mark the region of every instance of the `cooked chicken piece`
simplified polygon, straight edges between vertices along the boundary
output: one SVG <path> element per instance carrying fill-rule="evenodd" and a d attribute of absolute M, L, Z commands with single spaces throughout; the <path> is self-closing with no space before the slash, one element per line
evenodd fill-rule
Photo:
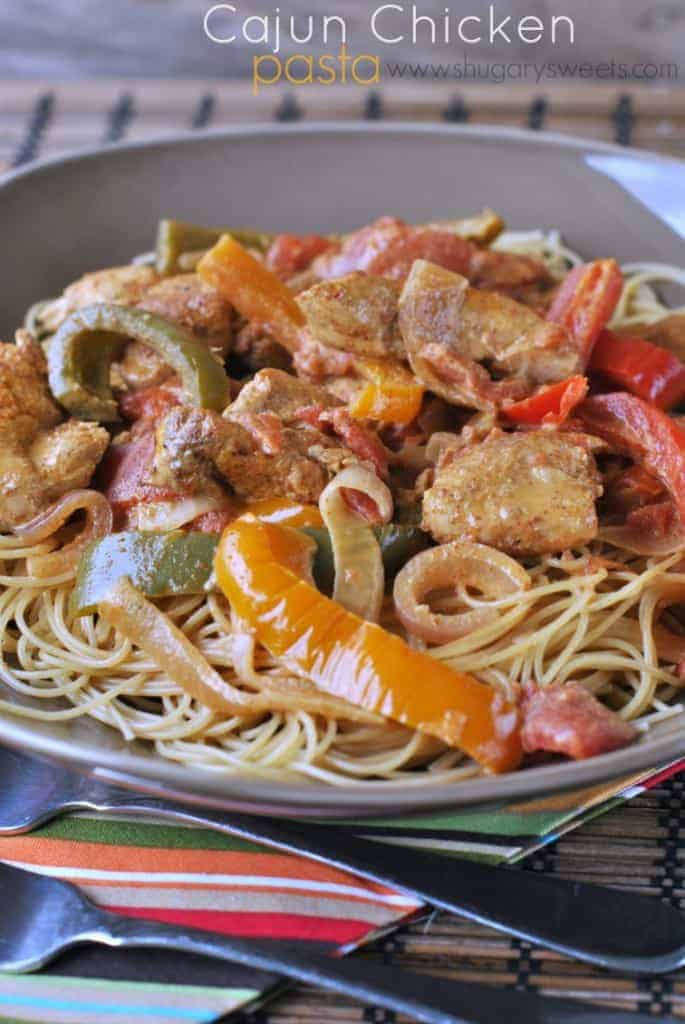
<path fill-rule="evenodd" d="M 184 274 L 162 279 L 152 267 L 129 265 L 87 274 L 68 287 L 60 298 L 50 305 L 41 316 L 48 330 L 56 330 L 62 321 L 77 310 L 99 302 L 140 308 L 188 328 L 223 361 L 231 346 L 233 309 L 217 290 L 205 284 L 197 274 Z M 123 358 L 114 368 L 114 380 L 136 389 L 162 383 L 172 372 L 156 352 L 138 342 L 130 342 Z"/>
<path fill-rule="evenodd" d="M 325 408 L 331 408 L 341 405 L 339 401 L 322 387 L 309 383 L 279 369 L 262 369 L 242 389 L 235 401 L 225 410 L 224 416 L 237 421 L 245 414 L 273 413 L 285 424 L 299 422 L 298 412 L 303 408 L 316 405 Z"/>
<path fill-rule="evenodd" d="M 624 337 L 636 337 L 643 338 L 669 350 L 685 363 L 685 314 L 673 314 L 648 325 L 638 324 L 616 330 L 616 333 Z"/>
<path fill-rule="evenodd" d="M 340 402 L 323 389 L 278 370 L 267 369 L 259 372 L 222 415 L 179 407 L 168 412 L 157 427 L 153 484 L 178 490 L 197 489 L 215 471 L 230 483 L 239 496 L 250 499 L 281 496 L 304 502 L 315 502 L 331 477 L 347 465 L 360 461 L 384 470 L 386 452 L 375 434 L 351 418 Z"/>
<path fill-rule="evenodd" d="M 548 283 L 541 281 L 533 284 L 517 286 L 507 289 L 501 288 L 493 289 L 501 294 L 506 294 L 512 299 L 534 311 L 537 315 L 545 319 L 551 307 L 558 290 L 558 282 Z"/>
<path fill-rule="evenodd" d="M 287 371 L 292 365 L 292 357 L 287 349 L 274 339 L 266 327 L 257 323 L 249 323 L 241 327 L 236 336 L 233 348 L 234 352 L 250 370 L 256 371 L 265 368 L 274 368 Z"/>
<path fill-rule="evenodd" d="M 14 449 L 5 449 L 0 457 L 0 531 L 5 532 L 17 525 L 30 520 L 36 515 L 49 503 L 45 497 L 43 483 L 25 449 L 18 447 Z"/>
<path fill-rule="evenodd" d="M 138 307 L 187 328 L 199 339 L 205 341 L 208 347 L 223 360 L 228 353 L 231 345 L 233 312 L 232 306 L 217 289 L 207 284 L 195 273 L 174 276 L 164 279 L 147 290 L 138 303 Z"/>
<path fill-rule="evenodd" d="M 197 274 L 183 274 L 164 279 L 148 289 L 137 304 L 139 308 L 185 327 L 208 346 L 222 363 L 231 348 L 233 309 L 218 290 L 204 283 Z M 116 368 L 126 385 L 135 389 L 156 385 L 167 379 L 173 372 L 160 355 L 140 342 L 131 342 L 127 347 L 123 358 Z"/>
<path fill-rule="evenodd" d="M 3 451 L 9 446 L 27 444 L 38 431 L 55 425 L 61 420 L 61 414 L 48 389 L 46 360 L 41 348 L 26 331 L 18 331 L 16 344 L 0 343 L 0 439 Z"/>
<path fill-rule="evenodd" d="M 453 404 L 488 410 L 509 398 L 523 397 L 534 385 L 561 380 L 581 370 L 578 349 L 565 329 L 543 320 L 529 309 L 504 296 L 471 288 L 466 278 L 420 259 L 415 263 L 402 291 L 399 304 L 399 325 L 411 366 L 418 378 L 431 390 Z M 489 368 L 509 379 L 491 380 Z"/>
<path fill-rule="evenodd" d="M 488 249 L 477 249 L 472 256 L 468 276 L 474 287 L 513 295 L 518 290 L 533 286 L 554 287 L 554 282 L 544 264 L 531 256 Z"/>
<path fill-rule="evenodd" d="M 321 344 L 363 356 L 375 357 L 394 356 L 402 353 L 402 344 L 397 321 L 400 287 L 396 282 L 355 271 L 338 279 L 323 281 L 299 295 L 297 301 L 305 316 L 310 337 Z"/>
<path fill-rule="evenodd" d="M 7 530 L 30 519 L 62 494 L 76 486 L 86 486 L 109 441 L 107 431 L 92 424 L 64 424 L 57 426 L 62 417 L 48 390 L 45 360 L 42 350 L 26 332 L 17 333 L 17 344 L 0 344 L 0 530 Z"/>
<path fill-rule="evenodd" d="M 423 525 L 440 543 L 455 540 L 478 541 L 517 556 L 558 552 L 586 544 L 598 534 L 595 500 L 602 495 L 601 477 L 582 435 L 535 431 L 530 433 L 504 434 L 495 431 L 482 443 L 463 451 L 449 451 L 437 469 L 433 486 L 424 494 Z"/>
<path fill-rule="evenodd" d="M 470 241 L 486 244 L 493 242 L 502 232 L 506 226 L 504 221 L 496 212 L 486 207 L 480 213 L 467 218 L 452 220 L 441 220 L 428 223 L 424 227 L 439 231 L 448 231 Z"/>
<path fill-rule="evenodd" d="M 149 289 L 161 279 L 152 267 L 132 264 L 127 266 L 110 268 L 86 274 L 66 288 L 62 296 L 44 309 L 40 317 L 49 331 L 55 331 L 65 319 L 76 311 L 96 303 L 110 303 L 129 306 L 135 306 Z"/>
<path fill-rule="evenodd" d="M 324 434 L 310 427 L 276 427 L 271 417 L 280 425 L 281 421 L 268 412 L 248 414 L 247 425 L 212 412 L 180 406 L 167 414 L 157 428 L 153 483 L 158 486 L 199 491 L 215 471 L 230 483 L 235 493 L 243 499 L 252 500 L 278 496 L 305 503 L 315 503 L 334 472 L 356 460 L 354 456 Z M 260 424 L 262 416 L 268 419 Z"/>
<path fill-rule="evenodd" d="M 95 423 L 72 419 L 46 432 L 39 433 L 29 449 L 29 456 L 47 489 L 54 495 L 56 489 L 61 494 L 67 491 L 86 487 L 109 445 L 110 437 L 106 429 Z"/>

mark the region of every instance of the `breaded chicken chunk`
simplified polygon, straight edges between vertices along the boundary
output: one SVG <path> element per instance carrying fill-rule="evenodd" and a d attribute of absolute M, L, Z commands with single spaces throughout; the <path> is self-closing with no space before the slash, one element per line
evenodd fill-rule
<path fill-rule="evenodd" d="M 281 370 L 275 369 L 262 369 L 242 389 L 235 401 L 226 410 L 224 415 L 232 419 L 238 419 L 245 414 L 273 413 L 286 424 L 299 420 L 297 413 L 303 408 L 316 405 L 325 408 L 333 408 L 341 405 L 340 401 L 322 387 L 302 380 Z"/>
<path fill-rule="evenodd" d="M 64 319 L 78 310 L 97 303 L 105 303 L 140 308 L 187 328 L 223 361 L 231 348 L 233 309 L 218 290 L 204 283 L 198 275 L 193 273 L 161 278 L 152 267 L 135 265 L 111 268 L 87 274 L 69 286 L 60 298 L 45 309 L 41 315 L 44 324 L 50 330 L 56 330 Z M 114 379 L 131 388 L 138 389 L 159 384 L 173 373 L 158 353 L 139 342 L 132 341 L 127 347 L 122 360 L 116 366 Z"/>
<path fill-rule="evenodd" d="M 109 443 L 109 435 L 103 427 L 73 420 L 60 424 L 61 414 L 48 389 L 46 364 L 42 350 L 26 332 L 19 331 L 16 344 L 0 344 L 0 530 L 7 530 L 30 519 L 63 494 L 76 487 L 86 486 Z"/>
<path fill-rule="evenodd" d="M 516 556 L 559 552 L 586 544 L 597 536 L 598 524 L 595 502 L 602 494 L 601 478 L 590 449 L 590 440 L 583 435 L 569 434 L 539 430 L 526 433 L 505 434 L 495 430 L 484 442 L 462 450 L 449 450 L 438 467 L 433 485 L 423 496 L 423 526 L 438 541 L 478 541 Z"/>
<path fill-rule="evenodd" d="M 61 296 L 41 311 L 41 318 L 46 328 L 51 331 L 56 330 L 67 317 L 78 310 L 97 303 L 109 303 L 128 306 L 136 306 L 148 290 L 161 279 L 154 268 L 147 266 L 132 264 L 88 273 L 67 287 Z"/>
<path fill-rule="evenodd" d="M 399 325 L 409 361 L 416 375 L 429 388 L 450 403 L 486 410 L 503 404 L 505 400 L 521 398 L 536 385 L 562 380 L 581 371 L 579 350 L 565 329 L 540 317 L 529 308 L 505 296 L 472 288 L 465 277 L 420 259 L 415 262 L 403 288 L 399 303 Z"/>
<path fill-rule="evenodd" d="M 308 332 L 313 340 L 326 346 L 369 357 L 397 356 L 402 354 L 402 343 L 398 327 L 398 301 L 401 287 L 394 281 L 355 271 L 340 278 L 320 282 L 298 296 L 297 301 L 306 318 Z"/>

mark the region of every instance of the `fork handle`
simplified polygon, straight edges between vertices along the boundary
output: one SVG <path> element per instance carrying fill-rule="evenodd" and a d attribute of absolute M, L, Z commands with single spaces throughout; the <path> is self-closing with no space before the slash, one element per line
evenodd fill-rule
<path fill-rule="evenodd" d="M 100 790 L 101 799 L 87 801 L 93 810 L 147 813 L 221 831 L 330 864 L 414 896 L 420 901 L 598 966 L 636 974 L 658 974 L 675 970 L 685 961 L 685 927 L 681 913 L 657 899 L 605 887 L 562 879 L 487 865 L 465 859 L 447 864 L 443 856 L 428 851 L 371 841 L 332 827 L 236 813 L 226 814 L 206 808 L 198 809 L 120 790 Z"/>
<path fill-rule="evenodd" d="M 429 975 L 424 975 L 355 958 L 347 960 L 312 952 L 301 953 L 291 946 L 236 938 L 103 912 L 100 919 L 106 927 L 98 936 L 99 941 L 112 946 L 164 948 L 212 957 L 281 975 L 368 1003 L 374 1003 L 427 1024 L 498 1024 L 507 1019 L 523 1024 L 627 1024 L 654 1018 L 584 1005 L 577 1002 L 459 982 Z"/>

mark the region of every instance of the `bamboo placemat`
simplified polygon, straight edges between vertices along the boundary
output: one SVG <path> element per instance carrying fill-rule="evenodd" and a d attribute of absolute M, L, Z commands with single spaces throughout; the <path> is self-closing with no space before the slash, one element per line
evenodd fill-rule
<path fill-rule="evenodd" d="M 664 978 L 639 979 L 595 969 L 515 939 L 507 939 L 493 931 L 442 913 L 394 933 L 358 956 L 373 957 L 398 966 L 460 980 L 504 986 L 583 1000 L 636 1012 L 651 1013 L 657 1021 L 667 1014 L 685 1020 L 685 969 Z M 685 802 L 685 775 L 680 775 L 617 809 L 593 820 L 526 861 L 523 870 L 540 871 L 576 880 L 616 886 L 666 900 L 685 911 L 685 851 L 683 821 Z M 245 1017 L 241 1024 L 374 1024 L 409 1024 L 409 1018 L 399 1017 L 378 1008 L 366 1007 L 310 989 L 299 988 L 253 1017 Z"/>
<path fill-rule="evenodd" d="M 381 119 L 505 125 L 543 131 L 563 132 L 685 156 L 685 89 L 661 87 L 618 88 L 612 85 L 567 85 L 543 90 L 528 86 L 475 86 L 457 90 L 446 85 L 403 83 L 372 90 L 355 86 L 282 88 L 268 87 L 255 97 L 248 82 L 135 80 L 62 83 L 0 80 L 0 171 L 36 158 L 103 143 L 254 121 Z"/>
<path fill-rule="evenodd" d="M 503 125 L 568 133 L 685 156 L 685 90 L 568 86 L 543 92 L 529 87 L 472 87 L 461 91 L 425 84 L 369 91 L 358 88 L 304 88 L 288 91 L 272 88 L 253 98 L 249 84 L 194 81 L 172 82 L 127 80 L 72 83 L 0 81 L 0 171 L 29 163 L 36 158 L 110 142 L 252 121 L 383 119 Z M 594 969 L 443 914 L 395 933 L 360 955 L 457 979 L 504 985 L 651 1012 L 657 1020 L 667 1013 L 685 1020 L 685 970 L 663 979 L 635 979 Z M 685 848 L 682 823 L 685 800 L 685 776 L 680 776 L 581 828 L 529 860 L 523 870 L 544 871 L 575 879 L 616 885 L 665 899 L 685 910 Z M 301 987 L 249 1019 L 254 1024 L 404 1024 L 391 1013 Z"/>

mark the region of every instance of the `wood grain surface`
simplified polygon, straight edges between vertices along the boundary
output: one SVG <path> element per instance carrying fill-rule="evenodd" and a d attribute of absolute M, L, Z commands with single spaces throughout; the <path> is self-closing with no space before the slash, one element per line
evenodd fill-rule
<path fill-rule="evenodd" d="M 642 147 L 678 156 L 685 156 L 685 89 L 607 85 L 538 87 L 512 85 L 503 90 L 485 85 L 460 89 L 429 83 L 402 83 L 371 90 L 354 86 L 289 88 L 273 87 L 254 97 L 248 82 L 222 82 L 211 79 L 175 81 L 140 79 L 122 79 L 81 82 L 12 79 L 0 81 L 0 171 L 26 163 L 37 156 L 55 155 L 125 138 L 130 140 L 256 121 L 380 119 L 503 125 L 566 133 Z"/>

